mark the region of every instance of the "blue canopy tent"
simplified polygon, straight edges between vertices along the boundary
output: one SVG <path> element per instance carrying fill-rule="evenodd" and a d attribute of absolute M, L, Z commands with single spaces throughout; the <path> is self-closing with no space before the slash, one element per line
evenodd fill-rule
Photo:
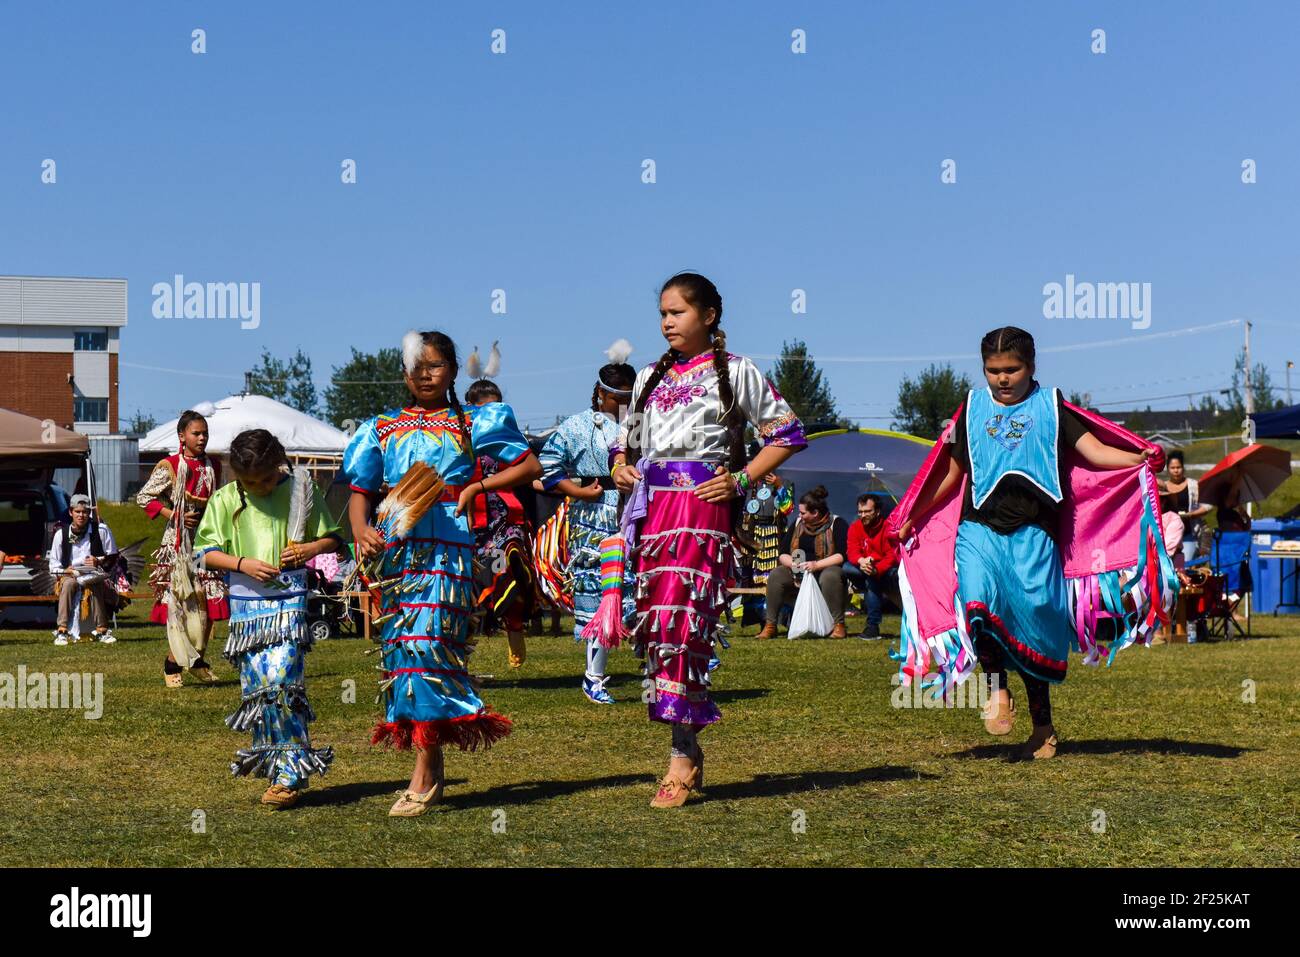
<path fill-rule="evenodd" d="M 856 518 L 856 497 L 865 492 L 879 492 L 887 501 L 886 512 L 904 493 L 919 470 L 933 442 L 903 433 L 872 429 L 838 429 L 810 434 L 808 448 L 792 457 L 778 472 L 787 483 L 793 484 L 796 498 L 820 483 L 828 490 L 828 502 L 833 513 L 851 522 Z"/>
<path fill-rule="evenodd" d="M 1255 425 L 1255 438 L 1281 438 L 1300 439 L 1300 404 L 1265 412 L 1258 412 L 1251 415 Z"/>

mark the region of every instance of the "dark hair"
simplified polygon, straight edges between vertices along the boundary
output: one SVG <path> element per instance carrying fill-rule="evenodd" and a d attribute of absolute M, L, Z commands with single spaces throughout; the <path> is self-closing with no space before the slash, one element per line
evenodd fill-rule
<path fill-rule="evenodd" d="M 1185 465 L 1185 459 L 1184 452 L 1180 450 L 1171 450 L 1166 455 L 1166 467 L 1170 461 L 1176 460 Z"/>
<path fill-rule="evenodd" d="M 636 371 L 632 366 L 626 363 L 615 363 L 611 362 L 601 367 L 598 373 L 598 382 L 593 387 L 591 408 L 595 411 L 599 408 L 598 396 L 602 384 L 616 388 L 631 390 L 635 382 Z"/>
<path fill-rule="evenodd" d="M 1031 375 L 1035 369 L 1035 345 L 1032 335 L 1023 329 L 1013 326 L 1005 326 L 990 331 L 981 339 L 980 350 L 982 360 L 987 360 L 990 356 L 1000 353 L 1010 353 L 1019 357 L 1029 368 Z"/>
<path fill-rule="evenodd" d="M 433 348 L 449 365 L 451 374 L 448 389 L 448 402 L 457 417 L 460 432 L 466 449 L 472 463 L 474 458 L 471 432 L 461 403 L 456 394 L 454 382 L 459 370 L 459 366 L 455 344 L 449 336 L 437 331 L 422 331 L 417 333 L 423 346 Z"/>
<path fill-rule="evenodd" d="M 828 492 L 824 486 L 819 485 L 804 494 L 799 500 L 799 504 L 804 505 L 808 510 L 820 514 L 825 514 L 829 512 L 827 501 Z"/>
<path fill-rule="evenodd" d="M 184 434 L 188 426 L 195 421 L 202 421 L 206 424 L 207 420 L 203 415 L 193 410 L 186 410 L 181 415 L 178 421 L 177 428 L 177 434 L 180 435 Z"/>
<path fill-rule="evenodd" d="M 865 493 L 858 496 L 857 501 L 857 505 L 861 506 L 871 502 L 875 504 L 878 511 L 883 511 L 883 507 L 877 495 L 870 493 Z"/>
<path fill-rule="evenodd" d="M 288 457 L 280 440 L 265 428 L 241 431 L 232 441 L 230 447 L 230 465 L 236 476 L 236 483 L 240 499 L 240 506 L 231 517 L 233 522 L 247 505 L 245 491 L 238 477 L 242 474 L 247 475 L 289 464 Z"/>
<path fill-rule="evenodd" d="M 503 395 L 499 387 L 489 379 L 478 379 L 466 389 L 465 401 L 472 405 L 478 405 L 483 398 L 490 396 L 495 396 L 495 401 L 503 401 Z"/>
<path fill-rule="evenodd" d="M 703 319 L 711 308 L 716 320 L 710 328 L 713 354 L 713 367 L 717 377 L 720 397 L 723 408 L 722 423 L 728 432 L 728 471 L 735 471 L 743 468 L 746 462 L 744 439 L 744 418 L 737 407 L 730 378 L 725 333 L 721 327 L 723 303 L 716 286 L 704 276 L 691 272 L 683 272 L 670 277 L 661 287 L 660 296 L 670 289 L 678 289 L 685 300 L 699 311 Z M 639 416 L 643 414 L 651 393 L 664 377 L 678 357 L 676 351 L 670 348 L 658 360 L 637 399 L 634 411 Z M 640 454 L 639 444 L 630 443 L 626 457 L 627 464 L 635 464 Z M 632 430 L 633 435 L 642 430 Z"/>

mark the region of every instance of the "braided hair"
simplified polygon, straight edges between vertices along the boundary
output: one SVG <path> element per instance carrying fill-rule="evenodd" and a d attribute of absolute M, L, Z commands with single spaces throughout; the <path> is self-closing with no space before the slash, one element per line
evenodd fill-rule
<path fill-rule="evenodd" d="M 630 390 L 634 384 L 637 371 L 629 364 L 620 362 L 616 363 L 611 362 L 601 367 L 598 373 L 597 384 L 593 386 L 591 405 L 592 411 L 599 411 L 599 392 L 602 386 L 626 389 Z"/>
<path fill-rule="evenodd" d="M 236 484 L 240 499 L 240 506 L 231 517 L 234 522 L 247 505 L 245 490 L 238 478 L 240 474 L 248 475 L 268 470 L 274 467 L 289 467 L 288 455 L 279 439 L 266 429 L 254 429 L 241 432 L 231 441 L 230 452 L 231 469 L 236 475 Z"/>
<path fill-rule="evenodd" d="M 1023 329 L 1013 326 L 1004 326 L 988 332 L 981 341 L 980 349 L 982 360 L 987 360 L 990 356 L 1000 353 L 1008 353 L 1016 355 L 1026 364 L 1031 375 L 1035 372 L 1035 345 L 1032 335 Z"/>
<path fill-rule="evenodd" d="M 457 418 L 459 430 L 466 450 L 472 463 L 474 459 L 472 435 L 462 404 L 455 391 L 455 379 L 460 370 L 454 342 L 446 334 L 436 331 L 420 331 L 410 330 L 403 336 L 402 345 L 404 367 L 408 375 L 413 375 L 416 366 L 425 348 L 433 348 L 450 367 L 450 381 L 447 394 L 449 404 Z"/>
<path fill-rule="evenodd" d="M 715 285 L 704 276 L 691 272 L 683 272 L 670 277 L 661 288 L 660 294 L 675 288 L 691 306 L 695 306 L 703 319 L 712 308 L 716 318 L 710 329 L 713 365 L 718 381 L 720 399 L 723 407 L 721 421 L 728 434 L 728 471 L 735 471 L 744 467 L 747 460 L 744 439 L 744 418 L 737 406 L 731 382 L 725 333 L 721 328 L 723 305 L 721 297 Z M 651 394 L 679 356 L 671 347 L 660 357 L 636 400 L 634 411 L 640 421 Z M 630 444 L 626 459 L 629 464 L 635 464 L 640 455 L 640 446 Z"/>

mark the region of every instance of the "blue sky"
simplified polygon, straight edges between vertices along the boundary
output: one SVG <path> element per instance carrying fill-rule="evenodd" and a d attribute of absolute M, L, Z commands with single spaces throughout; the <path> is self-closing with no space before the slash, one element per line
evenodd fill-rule
<path fill-rule="evenodd" d="M 236 391 L 260 352 L 309 352 L 321 387 L 350 350 L 395 346 L 407 327 L 444 329 L 467 351 L 501 339 L 505 398 L 534 427 L 586 406 L 604 347 L 624 335 L 639 366 L 660 354 L 656 290 L 671 272 L 694 267 L 719 284 L 732 350 L 766 357 L 797 336 L 819 357 L 843 412 L 870 426 L 887 426 L 900 375 L 917 373 L 924 361 L 829 361 L 955 355 L 960 370 L 978 373 L 977 342 L 986 329 L 1011 322 L 1031 329 L 1043 349 L 1121 339 L 1120 346 L 1042 354 L 1039 379 L 1108 403 L 1226 387 L 1240 327 L 1163 340 L 1141 337 L 1250 317 L 1253 346 L 1280 386 L 1286 359 L 1300 360 L 1297 110 L 1300 8 L 1284 3 L 464 3 L 356 4 L 155 3 L 8 5 L 0 32 L 0 274 L 126 277 L 130 320 L 122 335 L 121 407 L 168 418 L 187 405 Z M 1151 328 L 1140 332 L 1123 320 L 1044 320 L 1042 287 L 1069 274 L 1084 282 L 1151 282 Z M 261 282 L 261 322 L 154 319 L 150 287 L 178 273 L 199 282 Z M 58 184 L 39 182 L 44 158 L 57 160 Z M 357 161 L 357 184 L 340 183 L 340 163 Z M 207 30 L 207 53 L 191 53 L 192 29 Z M 794 288 L 807 290 L 807 314 L 791 314 Z M 1257 161 L 1258 183 L 1240 182 L 1244 158 Z M 793 29 L 807 31 L 807 54 L 791 53 Z M 1089 52 L 1094 28 L 1106 30 L 1106 54 Z M 939 182 L 944 159 L 957 161 L 957 183 Z M 507 314 L 491 313 L 491 291 L 506 291 Z M 489 50 L 495 28 L 506 30 L 506 54 Z M 640 182 L 645 158 L 656 161 L 657 183 Z M 1154 408 L 1186 407 L 1186 397 L 1150 401 Z"/>

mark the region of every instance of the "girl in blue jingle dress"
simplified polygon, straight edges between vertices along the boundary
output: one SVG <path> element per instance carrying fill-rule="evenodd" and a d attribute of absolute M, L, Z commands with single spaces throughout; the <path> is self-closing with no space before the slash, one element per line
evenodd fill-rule
<path fill-rule="evenodd" d="M 611 362 L 600 369 L 593 390 L 591 408 L 566 419 L 552 432 L 538 457 L 544 470 L 543 487 L 562 492 L 571 498 L 569 517 L 569 563 L 567 571 L 572 580 L 575 641 L 585 642 L 587 663 L 581 688 L 587 699 L 596 704 L 614 704 L 614 699 L 605 687 L 608 651 L 596 638 L 583 639 L 582 633 L 599 608 L 603 589 L 601 572 L 602 542 L 619 532 L 618 494 L 608 473 L 609 449 L 618 439 L 620 413 L 627 408 L 636 374 L 635 368 L 621 362 Z M 624 624 L 631 627 L 636 610 L 630 568 L 623 600 Z"/>
<path fill-rule="evenodd" d="M 387 713 L 372 735 L 372 742 L 418 751 L 410 786 L 390 810 L 392 816 L 419 816 L 441 797 L 444 785 L 442 745 L 451 743 L 465 750 L 487 747 L 510 732 L 511 722 L 481 702 L 468 670 L 470 613 L 472 607 L 474 538 L 467 521 L 476 495 L 529 482 L 542 473 L 508 405 L 462 406 L 453 386 L 459 368 L 454 343 L 440 332 L 409 332 L 402 340 L 406 384 L 416 404 L 380 414 L 360 427 L 345 451 L 343 466 L 352 489 L 348 515 L 361 559 L 383 553 L 378 579 L 396 584 L 386 588 L 381 609 L 382 681 Z M 448 486 L 406 538 L 387 542 L 369 522 L 371 510 L 418 460 L 436 469 Z M 477 455 L 489 456 L 502 465 L 496 475 L 473 481 Z"/>

